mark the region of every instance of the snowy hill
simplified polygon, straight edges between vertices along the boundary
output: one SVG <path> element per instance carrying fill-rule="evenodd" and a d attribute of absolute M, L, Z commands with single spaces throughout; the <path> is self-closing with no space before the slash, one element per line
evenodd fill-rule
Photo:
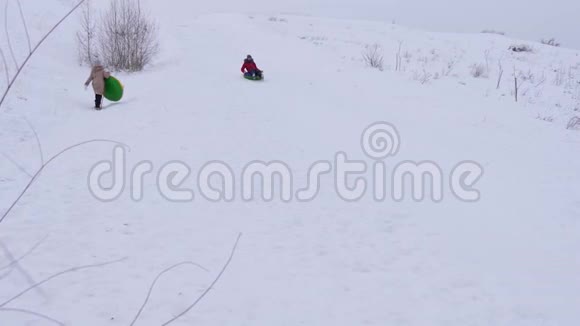
<path fill-rule="evenodd" d="M 211 285 L 228 259 L 239 233 L 243 234 L 226 271 L 199 304 L 172 325 L 574 325 L 580 321 L 580 261 L 577 254 L 580 247 L 580 131 L 565 129 L 571 117 L 580 115 L 580 53 L 490 34 L 433 34 L 386 23 L 274 14 L 252 14 L 237 8 L 220 13 L 184 0 L 173 0 L 174 6 L 150 0 L 148 5 L 160 26 L 161 53 L 153 66 L 138 74 L 116 74 L 127 87 L 124 100 L 99 112 L 91 110 L 93 94 L 81 88 L 89 70 L 76 64 L 75 34 L 79 21 L 69 19 L 32 59 L 0 112 L 0 213 L 9 208 L 41 164 L 36 133 L 44 154 L 44 161 L 71 145 L 96 138 L 126 143 L 125 188 L 117 199 L 106 203 L 95 198 L 87 185 L 92 167 L 113 157 L 112 143 L 91 143 L 68 152 L 49 165 L 0 225 L 0 325 L 131 325 L 158 273 L 180 262 L 195 262 L 204 268 L 185 264 L 160 277 L 136 325 L 162 325 L 188 308 Z M 443 182 L 440 202 L 432 201 L 430 191 L 422 201 L 413 200 L 409 188 L 403 201 L 396 201 L 389 183 L 383 200 L 373 200 L 373 165 L 383 161 L 390 181 L 401 162 L 431 162 L 439 166 Z M 336 190 L 335 169 L 319 178 L 320 191 L 314 200 L 300 201 L 297 192 L 308 184 L 311 165 L 324 160 L 335 164 L 340 152 L 366 164 L 367 195 L 353 202 L 342 200 Z M 256 161 L 282 161 L 292 172 L 292 199 L 285 203 L 277 190 L 273 201 L 257 199 L 243 200 L 244 168 Z M 210 202 L 195 183 L 207 162 L 226 162 L 235 176 L 234 201 Z M 397 128 L 400 150 L 386 159 L 373 160 L 360 145 L 366 127 L 384 121 Z M 183 161 L 192 171 L 180 186 L 193 190 L 194 201 L 176 202 L 165 199 L 158 177 L 169 162 Z M 49 0 L 46 6 L 25 6 L 33 41 L 38 39 L 71 5 L 70 1 Z M 485 172 L 474 185 L 481 197 L 475 202 L 462 201 L 452 187 L 454 168 L 466 161 L 476 162 Z M 267 75 L 264 83 L 249 82 L 240 77 L 239 66 L 250 52 Z M 142 161 L 152 164 L 152 172 L 144 177 L 142 199 L 133 201 L 129 173 Z M 378 44 L 385 61 L 383 72 L 367 66 L 361 57 L 366 47 Z M 13 43 L 18 59 L 26 54 L 26 40 L 13 17 Z M 60 272 L 105 262 L 113 264 L 73 270 L 19 296 L 24 290 Z M 532 53 L 513 53 L 509 46 L 531 44 Z M 486 72 L 480 79 L 473 76 L 473 65 L 485 66 Z M 514 72 L 520 82 L 519 101 L 515 103 Z M 504 71 L 499 88 L 500 61 Z M 400 70 L 394 66 L 400 52 Z M 29 312 L 52 317 L 55 322 Z"/>

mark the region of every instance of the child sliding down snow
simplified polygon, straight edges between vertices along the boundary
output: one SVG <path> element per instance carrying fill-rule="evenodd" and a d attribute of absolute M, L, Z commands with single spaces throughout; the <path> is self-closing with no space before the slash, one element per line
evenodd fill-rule
<path fill-rule="evenodd" d="M 96 64 L 92 67 L 90 75 L 85 84 L 86 88 L 91 82 L 95 93 L 95 109 L 101 110 L 102 99 L 105 89 L 105 79 L 110 77 L 110 73 L 106 71 L 103 66 L 99 64 Z"/>
<path fill-rule="evenodd" d="M 250 77 L 254 77 L 261 78 L 262 76 L 262 71 L 258 69 L 258 68 L 251 55 L 248 55 L 246 59 L 245 58 L 244 63 L 241 69 L 242 73 L 244 73 L 245 76 Z"/>

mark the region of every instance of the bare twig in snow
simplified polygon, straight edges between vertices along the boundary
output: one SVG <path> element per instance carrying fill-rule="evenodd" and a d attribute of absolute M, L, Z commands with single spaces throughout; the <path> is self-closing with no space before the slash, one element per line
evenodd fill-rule
<path fill-rule="evenodd" d="M 22 7 L 21 2 L 20 0 L 17 0 L 18 8 L 19 6 L 19 11 L 21 19 L 26 35 L 28 44 L 29 52 L 30 54 L 32 51 L 32 49 L 30 36 L 27 25 L 24 15 Z"/>
<path fill-rule="evenodd" d="M 30 129 L 32 130 L 36 140 L 39 153 L 41 161 L 41 164 L 39 165 L 43 166 L 45 164 L 44 155 L 43 149 L 42 146 L 40 139 L 36 130 L 30 121 L 26 118 L 24 118 Z"/>
<path fill-rule="evenodd" d="M 515 101 L 518 102 L 518 93 L 519 89 L 518 80 L 517 76 L 514 75 L 515 87 L 514 86 Z"/>
<path fill-rule="evenodd" d="M 48 237 L 48 235 L 47 235 L 40 240 L 24 254 L 18 258 L 13 260 L 7 265 L 3 267 L 0 268 L 0 271 L 10 268 L 25 258 L 37 249 Z M 2 246 L 6 249 L 3 243 Z"/>
<path fill-rule="evenodd" d="M 161 277 L 165 274 L 179 267 L 187 265 L 197 267 L 207 272 L 210 272 L 206 268 L 196 263 L 192 262 L 181 262 L 183 263 L 176 264 L 166 269 L 157 275 L 150 287 L 147 295 L 143 303 L 138 312 L 133 320 L 130 325 L 131 326 L 135 325 L 135 324 L 140 317 L 150 298 L 155 286 Z"/>
<path fill-rule="evenodd" d="M 491 49 L 488 49 L 484 51 L 485 64 L 486 72 L 487 73 L 489 73 L 490 69 L 490 65 L 489 63 L 490 61 Z"/>
<path fill-rule="evenodd" d="M 414 79 L 418 81 L 423 85 L 429 83 L 433 76 L 430 72 L 427 71 L 427 70 L 424 65 L 421 72 L 417 71 L 414 74 Z"/>
<path fill-rule="evenodd" d="M 12 273 L 12 270 L 9 270 L 4 273 L 5 274 L 0 275 L 0 280 L 4 279 L 5 278 Z"/>
<path fill-rule="evenodd" d="M 66 326 L 64 323 L 55 319 L 50 317 L 43 314 L 28 310 L 15 308 L 0 308 L 0 312 L 13 312 L 30 315 L 40 318 L 53 323 L 60 326 Z"/>
<path fill-rule="evenodd" d="M 21 265 L 17 263 L 18 260 L 14 258 L 14 257 L 10 250 L 4 243 L 0 241 L 0 245 L 1 245 L 6 257 L 7 257 L 9 261 L 16 262 L 11 266 L 15 266 L 15 269 L 18 269 L 23 277 L 26 279 L 27 283 L 31 285 L 36 283 L 36 282 L 30 274 Z M 43 296 L 45 298 L 47 298 L 46 294 L 43 292 L 41 288 L 38 288 L 38 290 L 39 294 Z M 12 271 L 12 268 L 5 273 L 2 277 L 3 278 L 9 275 Z"/>
<path fill-rule="evenodd" d="M 170 320 L 161 325 L 166 326 L 172 323 L 178 319 L 182 317 L 195 307 L 213 288 L 217 283 L 227 269 L 233 258 L 237 249 L 237 247 L 242 236 L 242 232 L 238 236 L 236 241 L 232 249 L 230 256 L 220 272 L 215 279 L 207 289 L 200 295 L 196 301 L 191 304 L 188 308 Z"/>
<path fill-rule="evenodd" d="M 401 53 L 402 49 L 403 41 L 398 41 L 398 50 L 396 56 L 396 60 L 395 71 L 399 71 L 401 70 L 402 62 L 402 58 Z"/>
<path fill-rule="evenodd" d="M 8 67 L 5 55 L 2 49 L 0 47 L 0 55 L 2 59 L 3 66 L 5 71 L 6 81 L 7 79 L 7 84 L 11 83 L 10 82 L 10 78 L 9 67 Z"/>
<path fill-rule="evenodd" d="M 104 139 L 95 139 L 75 144 L 66 148 L 60 152 L 49 159 L 45 164 L 41 166 L 20 194 L 8 209 L 2 216 L 0 219 L 0 225 L 12 210 L 18 203 L 46 167 L 48 166 L 56 159 L 67 152 L 82 146 L 93 143 L 111 143 L 123 146 L 128 147 L 128 146 L 122 143 L 116 141 Z"/>
<path fill-rule="evenodd" d="M 7 40 L 7 44 L 14 64 L 16 68 L 17 69 L 18 69 L 18 65 L 11 41 L 10 34 L 8 30 L 8 17 L 9 1 L 6 1 L 5 6 L 4 19 L 5 27 L 4 25 L 5 31 L 5 35 Z"/>
<path fill-rule="evenodd" d="M 36 130 L 34 127 L 27 118 L 24 117 L 25 122 L 27 123 L 29 127 L 32 131 L 35 137 L 40 157 L 40 166 L 44 165 L 45 164 L 43 148 L 42 147 L 40 139 Z M 33 175 L 27 171 L 24 167 L 5 153 L 2 153 L 2 155 L 22 172 L 32 179 Z"/>
<path fill-rule="evenodd" d="M 33 285 L 22 291 L 18 294 L 9 299 L 2 303 L 0 303 L 0 308 L 4 308 L 7 305 L 21 297 L 30 291 L 54 279 L 64 275 L 76 272 L 87 269 L 102 267 L 110 265 L 121 262 L 127 259 L 127 257 L 124 258 L 107 262 L 89 265 L 80 266 L 71 268 L 55 274 Z"/>
<path fill-rule="evenodd" d="M 15 160 L 5 153 L 2 153 L 2 157 L 3 156 L 24 174 L 28 175 L 27 176 L 32 178 L 34 176 L 30 173 L 21 165 Z"/>
<path fill-rule="evenodd" d="M 503 76 L 504 72 L 503 65 L 501 60 L 498 60 L 498 68 L 499 72 L 497 84 L 496 89 L 500 89 Z"/>
<path fill-rule="evenodd" d="M 519 77 L 522 76 L 521 72 L 520 72 L 519 76 L 516 68 L 514 65 L 514 70 L 513 74 L 514 78 L 514 91 L 515 101 L 518 102 L 519 100 L 519 92 L 521 88 L 530 78 L 524 76 L 521 81 Z"/>
<path fill-rule="evenodd" d="M 536 88 L 542 85 L 546 82 L 547 78 L 546 78 L 545 74 L 543 74 L 540 80 L 535 86 Z"/>

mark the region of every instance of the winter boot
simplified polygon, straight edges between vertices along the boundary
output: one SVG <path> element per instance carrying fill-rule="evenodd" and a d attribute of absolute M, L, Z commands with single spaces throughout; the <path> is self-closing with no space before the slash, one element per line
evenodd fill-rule
<path fill-rule="evenodd" d="M 95 109 L 97 110 L 101 110 L 102 108 L 102 95 L 96 94 L 95 97 Z"/>

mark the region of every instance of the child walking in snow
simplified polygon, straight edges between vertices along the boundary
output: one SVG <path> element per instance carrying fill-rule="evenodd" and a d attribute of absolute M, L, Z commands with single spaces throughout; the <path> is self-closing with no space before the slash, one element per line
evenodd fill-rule
<path fill-rule="evenodd" d="M 100 110 L 102 109 L 102 99 L 105 89 L 105 79 L 110 77 L 110 73 L 106 71 L 102 65 L 97 64 L 92 67 L 91 72 L 89 77 L 85 83 L 85 87 L 88 87 L 91 82 L 95 93 L 95 109 Z"/>

